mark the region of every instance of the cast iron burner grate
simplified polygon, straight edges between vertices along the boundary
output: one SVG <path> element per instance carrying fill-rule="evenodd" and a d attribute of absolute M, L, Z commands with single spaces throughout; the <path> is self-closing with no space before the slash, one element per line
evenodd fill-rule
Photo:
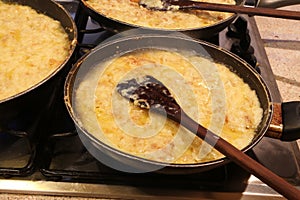
<path fill-rule="evenodd" d="M 89 153 L 82 144 L 76 132 L 71 130 L 70 132 L 49 136 L 48 143 L 44 147 L 45 151 L 42 170 L 40 170 L 47 180 L 69 182 L 95 183 L 115 185 L 139 186 L 164 188 L 193 189 L 227 191 L 231 190 L 238 191 L 243 191 L 247 185 L 244 184 L 250 175 L 246 172 L 234 164 L 229 164 L 206 172 L 188 175 L 171 175 L 152 173 L 137 174 L 121 172 L 110 168 L 102 164 L 89 154 Z"/>
<path fill-rule="evenodd" d="M 13 176 L 20 176 L 24 177 L 29 175 L 33 173 L 35 167 L 34 162 L 36 158 L 36 145 L 31 139 L 27 132 L 11 130 L 7 130 L 3 131 L 0 131 L 0 176 L 3 176 L 5 178 L 9 178 Z"/>

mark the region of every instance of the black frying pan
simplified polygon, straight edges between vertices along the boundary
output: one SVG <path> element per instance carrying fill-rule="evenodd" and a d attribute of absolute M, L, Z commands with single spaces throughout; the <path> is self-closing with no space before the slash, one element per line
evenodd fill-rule
<path fill-rule="evenodd" d="M 39 12 L 59 21 L 61 23 L 68 35 L 70 40 L 72 43 L 69 50 L 69 56 L 65 60 L 53 73 L 46 77 L 40 82 L 24 91 L 20 93 L 5 99 L 0 100 L 0 129 L 10 129 L 16 127 L 11 127 L 11 123 L 12 125 L 16 119 L 25 119 L 25 123 L 29 123 L 27 120 L 38 113 L 42 112 L 45 108 L 47 106 L 47 102 L 52 98 L 54 93 L 54 88 L 60 83 L 58 82 L 64 81 L 62 77 L 62 73 L 67 73 L 66 68 L 69 64 L 77 43 L 77 29 L 75 24 L 73 20 L 67 11 L 60 5 L 54 1 L 50 0 L 3 0 L 6 2 L 13 3 L 17 3 L 22 5 L 26 5 L 31 7 Z"/>
<path fill-rule="evenodd" d="M 80 6 L 84 8 L 84 9 L 93 19 L 97 21 L 103 26 L 109 30 L 118 33 L 129 29 L 136 28 L 145 28 L 139 26 L 123 22 L 104 15 L 86 3 L 86 0 L 80 0 Z M 211 25 L 197 28 L 189 29 L 184 29 L 176 30 L 195 38 L 200 39 L 209 39 L 216 35 L 221 31 L 225 29 L 225 28 L 239 15 L 235 14 L 228 18 Z M 259 7 L 270 7 L 275 8 L 289 5 L 298 4 L 297 0 L 260 0 L 258 6 Z M 252 6 L 256 6 L 256 1 L 252 0 L 235 0 L 236 5 L 242 5 L 246 4 Z M 77 19 L 81 18 L 77 15 Z M 83 13 L 79 13 L 80 16 Z M 166 31 L 172 31 L 170 30 L 164 30 Z M 165 31 L 163 30 L 159 29 L 162 31 Z"/>
<path fill-rule="evenodd" d="M 90 16 L 101 24 L 109 30 L 116 32 L 120 32 L 134 28 L 144 28 L 139 26 L 119 21 L 110 17 L 106 16 L 99 12 L 89 5 L 87 4 L 85 0 L 81 0 L 80 5 L 85 8 Z M 210 38 L 218 33 L 227 27 L 237 16 L 238 15 L 234 14 L 232 16 L 226 19 L 212 25 L 198 28 L 188 29 L 176 30 L 177 33 L 179 31 L 186 34 L 192 37 L 202 39 L 206 39 Z M 235 0 L 237 5 L 242 5 L 244 1 L 245 0 Z M 164 30 L 166 31 L 171 31 L 169 30 Z M 165 31 L 163 30 L 159 29 L 162 31 Z"/>
<path fill-rule="evenodd" d="M 273 114 L 273 106 L 269 90 L 259 74 L 255 71 L 245 62 L 231 53 L 216 46 L 205 42 L 195 40 L 185 37 L 171 34 L 167 36 L 164 31 L 163 34 L 154 35 L 152 34 L 139 35 L 128 37 L 122 37 L 100 45 L 90 52 L 87 56 L 83 58 L 73 67 L 68 76 L 65 85 L 65 102 L 68 110 L 77 127 L 79 135 L 83 143 L 93 156 L 103 163 L 109 166 L 123 171 L 136 173 L 150 171 L 158 171 L 164 173 L 171 173 L 182 174 L 205 171 L 227 163 L 229 160 L 225 158 L 209 162 L 193 164 L 171 164 L 153 161 L 130 155 L 112 147 L 104 142 L 97 139 L 90 133 L 86 129 L 84 124 L 82 124 L 73 106 L 74 98 L 78 84 L 85 80 L 85 76 L 92 70 L 95 69 L 95 66 L 108 58 L 120 55 L 138 49 L 153 47 L 157 48 L 186 50 L 195 51 L 201 55 L 208 56 L 226 65 L 246 82 L 257 94 L 264 112 L 263 118 L 260 124 L 256 135 L 250 144 L 242 150 L 245 152 L 255 146 L 266 133 L 270 125 Z M 297 108 L 294 116 L 290 117 L 298 120 L 295 124 L 299 124 L 300 118 Z M 294 127 L 293 132 L 299 132 L 299 128 Z M 299 102 L 296 102 L 295 106 L 300 109 Z"/>

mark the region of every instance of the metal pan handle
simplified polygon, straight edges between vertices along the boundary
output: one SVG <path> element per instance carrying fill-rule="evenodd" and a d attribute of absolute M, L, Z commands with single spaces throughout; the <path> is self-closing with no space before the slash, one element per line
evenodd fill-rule
<path fill-rule="evenodd" d="M 274 103 L 273 106 L 273 116 L 270 127 L 269 128 L 266 134 L 266 136 L 279 139 L 283 141 L 293 141 L 299 139 L 300 139 L 300 101 L 291 101 L 293 102 L 278 103 Z"/>
<path fill-rule="evenodd" d="M 300 4 L 300 1 L 298 0 L 258 0 L 257 3 L 257 7 L 273 8 L 277 8 L 287 6 L 298 4 Z"/>

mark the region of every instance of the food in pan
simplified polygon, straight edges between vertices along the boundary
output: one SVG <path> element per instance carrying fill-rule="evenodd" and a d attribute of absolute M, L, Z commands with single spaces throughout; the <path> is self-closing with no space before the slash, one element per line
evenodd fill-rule
<path fill-rule="evenodd" d="M 92 71 L 82 82 L 76 92 L 75 99 L 75 108 L 84 127 L 95 137 L 102 141 L 106 140 L 110 145 L 127 153 L 148 159 L 170 163 L 189 164 L 210 161 L 224 157 L 222 155 L 176 123 L 157 114 L 153 116 L 151 112 L 135 106 L 115 91 L 118 83 L 123 80 L 137 77 L 143 74 L 153 76 L 167 86 L 186 112 L 202 125 L 219 134 L 239 149 L 246 147 L 252 140 L 256 134 L 256 130 L 261 120 L 263 111 L 261 107 L 256 93 L 238 76 L 221 63 L 216 63 L 211 59 L 189 52 L 180 52 L 173 50 L 145 49 L 131 52 L 99 64 L 96 68 L 99 72 Z M 87 91 L 94 87 L 93 102 L 87 103 Z M 95 113 L 101 134 L 97 132 L 93 120 L 87 119 Z"/>
<path fill-rule="evenodd" d="M 158 11 L 150 10 L 139 5 L 137 0 L 85 0 L 86 4 L 90 7 L 95 10 L 99 13 L 107 17 L 123 22 L 138 26 L 151 28 L 176 30 L 183 29 L 192 29 L 199 28 L 212 25 L 217 23 L 232 16 L 232 13 L 199 10 L 181 11 L 176 10 L 170 11 Z M 230 4 L 235 4 L 235 0 L 206 0 L 206 1 L 215 3 Z"/>
<path fill-rule="evenodd" d="M 59 21 L 53 19 L 41 13 L 40 13 L 28 6 L 21 5 L 0 1 L 0 86 L 0 101 L 17 94 L 26 90 L 43 80 L 58 68 L 68 57 L 71 45 L 67 35 Z"/>

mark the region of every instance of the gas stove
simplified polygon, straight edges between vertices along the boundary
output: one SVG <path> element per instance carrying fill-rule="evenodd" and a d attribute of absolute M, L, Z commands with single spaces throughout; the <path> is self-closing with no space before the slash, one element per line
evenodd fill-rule
<path fill-rule="evenodd" d="M 0 130 L 0 193 L 14 193 L 85 197 L 89 197 L 137 199 L 158 198 L 170 199 L 229 198 L 257 197 L 268 199 L 272 197 L 277 198 L 282 197 L 258 179 L 233 163 L 202 173 L 186 175 L 168 175 L 155 173 L 135 174 L 120 172 L 107 167 L 92 157 L 82 144 L 77 134 L 73 123 L 68 114 L 62 100 L 53 100 L 52 104 L 41 123 L 28 130 L 42 136 L 35 138 L 25 131 L 12 130 L 6 131 Z M 254 18 L 246 16 L 241 16 L 227 28 L 209 41 L 235 53 L 250 63 L 254 68 L 260 72 L 271 92 L 274 102 L 281 102 L 281 98 L 265 51 Z M 248 153 L 248 154 L 297 187 L 300 186 L 300 151 L 296 142 L 284 142 L 266 137 Z M 79 47 L 74 62 L 80 57 L 113 33 L 102 28 L 100 24 L 89 16 L 76 17 L 75 15 L 83 12 L 76 0 L 59 1 L 74 17 L 79 28 Z"/>

